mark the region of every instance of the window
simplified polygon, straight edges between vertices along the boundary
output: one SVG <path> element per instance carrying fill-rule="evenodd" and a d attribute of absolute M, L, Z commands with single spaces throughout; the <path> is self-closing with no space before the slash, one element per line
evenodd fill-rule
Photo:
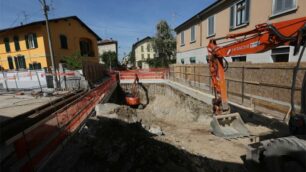
<path fill-rule="evenodd" d="M 144 48 L 145 47 L 141 46 L 141 52 L 144 52 Z"/>
<path fill-rule="evenodd" d="M 92 44 L 91 40 L 86 38 L 82 38 L 81 40 L 80 38 L 80 44 L 79 42 L 80 46 L 81 56 L 87 57 L 91 57 L 95 56 L 95 54 L 92 50 Z"/>
<path fill-rule="evenodd" d="M 12 57 L 9 56 L 8 59 L 7 57 L 9 69 L 12 69 L 10 70 L 14 69 L 14 66 Z"/>
<path fill-rule="evenodd" d="M 60 35 L 60 41 L 62 50 L 63 49 L 68 49 L 67 37 L 64 35 Z"/>
<path fill-rule="evenodd" d="M 150 52 L 151 47 L 150 44 L 147 44 L 147 52 Z"/>
<path fill-rule="evenodd" d="M 181 46 L 184 46 L 185 44 L 185 43 L 184 30 L 183 32 L 182 30 L 181 35 Z"/>
<path fill-rule="evenodd" d="M 246 62 L 246 56 L 240 56 L 236 57 L 232 57 L 232 61 L 235 62 Z"/>
<path fill-rule="evenodd" d="M 282 48 L 278 48 L 272 49 L 271 55 L 272 57 L 273 62 L 288 62 L 289 60 L 289 56 L 290 48 L 288 47 L 284 47 Z"/>
<path fill-rule="evenodd" d="M 9 38 L 4 38 L 4 41 L 6 52 L 10 52 L 11 50 L 10 49 Z"/>
<path fill-rule="evenodd" d="M 230 10 L 230 29 L 234 29 L 240 26 L 242 26 L 248 23 L 249 21 L 250 4 L 250 0 L 243 0 L 239 1 L 232 6 Z"/>
<path fill-rule="evenodd" d="M 196 63 L 196 57 L 190 57 L 190 64 L 192 64 Z"/>
<path fill-rule="evenodd" d="M 41 63 L 36 62 L 32 62 L 34 63 L 29 64 L 29 69 L 32 70 L 36 70 L 41 69 Z"/>
<path fill-rule="evenodd" d="M 15 66 L 17 70 L 20 69 L 26 69 L 26 66 L 25 57 L 21 55 L 17 56 L 14 57 Z"/>
<path fill-rule="evenodd" d="M 141 59 L 144 60 L 144 54 L 141 54 Z"/>
<path fill-rule="evenodd" d="M 182 58 L 181 60 L 181 64 L 184 64 L 184 59 Z"/>
<path fill-rule="evenodd" d="M 215 34 L 215 18 L 216 17 L 212 16 L 208 18 L 208 37 L 216 35 Z"/>
<path fill-rule="evenodd" d="M 147 54 L 148 59 L 150 59 L 150 54 Z"/>
<path fill-rule="evenodd" d="M 16 51 L 20 51 L 19 37 L 18 36 L 14 36 L 14 41 L 15 49 Z"/>
<path fill-rule="evenodd" d="M 195 26 L 192 26 L 191 29 L 191 42 L 195 42 L 196 41 L 195 36 Z"/>
<path fill-rule="evenodd" d="M 276 15 L 286 12 L 293 10 L 297 8 L 297 5 L 296 0 L 273 0 L 273 15 Z"/>
<path fill-rule="evenodd" d="M 38 48 L 37 37 L 35 33 L 33 34 L 29 34 L 25 36 L 27 50 L 28 49 Z"/>

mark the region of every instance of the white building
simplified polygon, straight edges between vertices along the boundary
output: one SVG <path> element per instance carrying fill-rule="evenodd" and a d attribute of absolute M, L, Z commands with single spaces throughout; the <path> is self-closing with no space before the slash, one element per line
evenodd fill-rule
<path fill-rule="evenodd" d="M 110 39 L 111 40 L 106 39 L 104 40 L 102 40 L 98 42 L 98 48 L 99 54 L 100 56 L 104 54 L 106 52 L 115 52 L 117 55 L 117 60 L 118 58 L 118 42 L 114 40 Z M 100 63 L 102 63 L 101 60 Z"/>
<path fill-rule="evenodd" d="M 152 38 L 150 37 L 146 37 L 141 40 L 140 40 L 133 44 L 133 50 L 135 55 L 136 67 L 141 68 L 149 68 L 149 66 L 146 62 L 147 59 L 151 59 L 155 57 L 156 55 L 156 53 L 154 49 L 153 50 L 153 45 Z"/>

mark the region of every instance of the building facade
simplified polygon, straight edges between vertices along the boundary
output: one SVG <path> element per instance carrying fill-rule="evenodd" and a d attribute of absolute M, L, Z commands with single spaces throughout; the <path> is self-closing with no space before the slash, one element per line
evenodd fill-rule
<path fill-rule="evenodd" d="M 139 68 L 149 68 L 149 66 L 147 62 L 145 61 L 148 59 L 153 59 L 156 55 L 156 53 L 154 49 L 153 48 L 153 41 L 151 37 L 146 37 L 141 40 L 137 41 L 134 45 L 133 43 L 133 51 L 134 51 L 136 67 Z"/>
<path fill-rule="evenodd" d="M 105 40 L 98 41 L 98 45 L 99 55 L 101 55 L 106 52 L 113 52 L 117 53 L 118 51 L 118 42 L 114 40 L 110 39 L 110 40 L 107 39 Z"/>
<path fill-rule="evenodd" d="M 0 30 L 0 64 L 2 69 L 9 70 L 36 69 L 46 68 L 52 66 L 51 61 L 48 40 L 45 23 L 43 20 L 20 26 Z M 49 23 L 55 61 L 56 66 L 65 57 L 80 54 L 84 59 L 84 61 L 99 62 L 97 41 L 102 39 L 96 34 L 77 17 L 75 16 L 70 17 L 53 19 L 49 20 Z"/>
<path fill-rule="evenodd" d="M 107 52 L 115 52 L 117 56 L 117 60 L 118 58 L 118 42 L 114 40 L 110 39 L 111 40 L 106 39 L 104 40 L 98 41 L 98 46 L 99 56 L 100 56 Z M 104 63 L 101 58 L 100 59 L 100 63 Z"/>
<path fill-rule="evenodd" d="M 306 0 L 218 0 L 194 16 L 177 27 L 175 30 L 177 34 L 177 63 L 182 64 L 203 63 L 207 63 L 206 60 L 208 53 L 206 48 L 210 39 L 222 37 L 228 34 L 243 32 L 249 30 L 254 29 L 257 24 L 268 22 L 277 22 L 304 17 L 306 16 Z M 272 50 L 257 54 L 252 54 L 241 56 L 227 58 L 228 62 L 245 61 L 255 63 L 291 62 L 297 61 L 298 56 L 293 56 L 293 47 L 289 46 L 283 46 Z M 306 57 L 303 57 L 303 61 L 306 61 Z"/>

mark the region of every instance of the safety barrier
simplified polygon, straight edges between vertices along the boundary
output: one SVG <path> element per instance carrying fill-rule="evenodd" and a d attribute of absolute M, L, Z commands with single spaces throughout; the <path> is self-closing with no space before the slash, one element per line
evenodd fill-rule
<path fill-rule="evenodd" d="M 165 79 L 167 74 L 168 74 L 169 70 L 166 68 L 155 68 L 151 69 L 135 70 L 118 71 L 120 80 L 134 80 L 135 78 L 136 73 L 137 75 L 140 80 L 153 79 Z"/>
<path fill-rule="evenodd" d="M 109 96 L 116 86 L 117 83 L 115 75 L 111 77 L 111 78 L 98 87 L 92 90 L 50 115 L 46 118 L 20 133 L 16 136 L 6 141 L 6 147 L 12 149 L 8 160 L 7 160 L 1 165 L 4 170 L 15 171 L 38 171 L 43 165 L 62 145 L 66 138 L 73 134 L 90 114 L 96 105 L 104 99 Z"/>

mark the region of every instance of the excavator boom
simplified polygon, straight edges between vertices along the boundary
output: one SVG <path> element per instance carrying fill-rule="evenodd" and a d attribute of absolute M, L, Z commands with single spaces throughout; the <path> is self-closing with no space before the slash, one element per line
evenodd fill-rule
<path fill-rule="evenodd" d="M 209 67 L 212 79 L 212 83 L 215 95 L 212 103 L 213 105 L 213 120 L 211 124 L 213 131 L 216 135 L 229 138 L 234 137 L 248 136 L 248 132 L 239 114 L 230 114 L 230 108 L 228 104 L 228 100 L 224 67 L 225 69 L 227 64 L 225 57 L 235 56 L 258 53 L 270 50 L 282 45 L 294 45 L 295 47 L 294 56 L 299 52 L 300 47 L 305 39 L 306 27 L 306 17 L 301 18 L 275 23 L 265 23 L 257 25 L 253 30 L 235 34 L 230 34 L 224 37 L 215 39 L 211 39 L 207 47 L 208 51 L 208 59 Z M 221 40 L 227 40 L 220 43 Z"/>

